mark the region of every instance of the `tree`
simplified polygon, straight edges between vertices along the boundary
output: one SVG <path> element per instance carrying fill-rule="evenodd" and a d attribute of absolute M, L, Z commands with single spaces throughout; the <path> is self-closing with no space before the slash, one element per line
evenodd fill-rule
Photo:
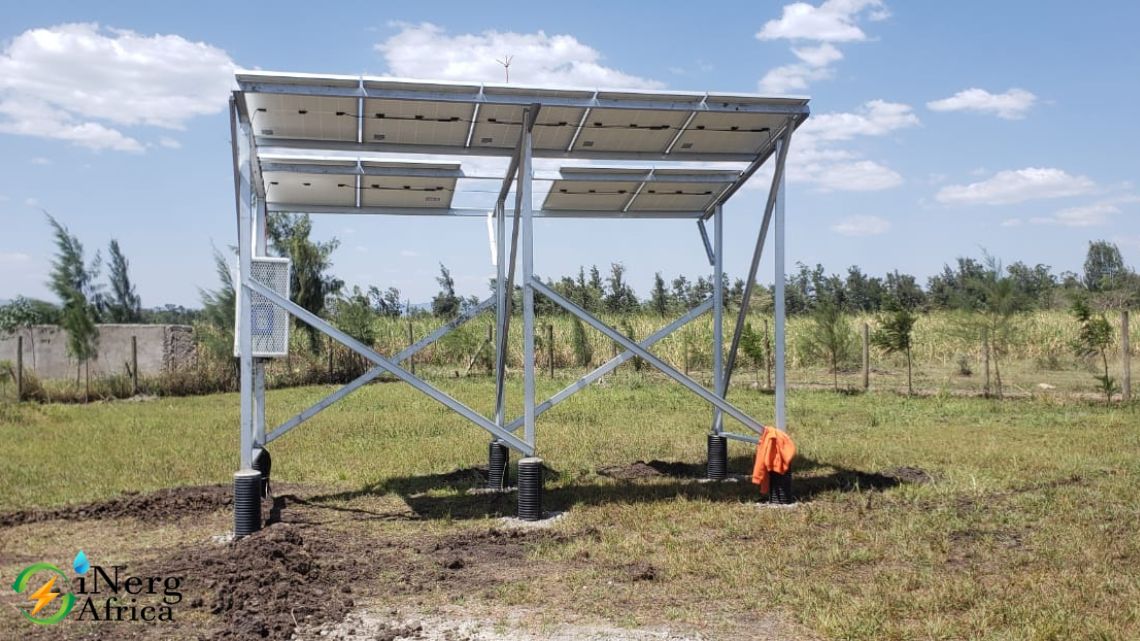
<path fill-rule="evenodd" d="M 231 362 L 235 374 L 237 362 L 233 356 L 234 346 L 234 339 L 236 292 L 233 273 L 225 255 L 215 247 L 212 251 L 216 274 L 219 282 L 219 288 L 210 290 L 199 289 L 199 294 L 203 307 L 200 320 L 207 331 L 196 332 L 198 341 L 219 360 Z"/>
<path fill-rule="evenodd" d="M 1124 264 L 1123 259 L 1118 247 L 1114 244 L 1103 240 L 1090 242 L 1084 265 L 1083 285 L 1091 292 L 1101 292 L 1113 289 L 1118 285 L 1120 280 L 1128 271 Z"/>
<path fill-rule="evenodd" d="M 855 334 L 839 306 L 833 301 L 825 300 L 817 303 L 816 308 L 812 314 L 812 322 L 807 329 L 806 338 L 806 345 L 809 355 L 829 361 L 833 377 L 834 388 L 838 392 L 838 371 L 840 363 L 851 359 L 855 346 Z"/>
<path fill-rule="evenodd" d="M 635 293 L 624 279 L 624 266 L 620 263 L 611 263 L 611 273 L 608 280 L 608 289 L 604 301 L 606 311 L 613 313 L 628 313 L 638 308 L 638 301 Z"/>
<path fill-rule="evenodd" d="M 654 285 L 652 289 L 649 305 L 651 310 L 661 316 L 665 316 L 669 310 L 670 304 L 669 293 L 660 272 L 655 273 Z"/>
<path fill-rule="evenodd" d="M 760 367 L 767 367 L 768 349 L 765 337 L 754 331 L 751 323 L 746 323 L 741 335 L 740 348 L 743 353 L 752 363 L 754 367 L 754 373 L 759 384 L 759 377 L 758 372 Z"/>
<path fill-rule="evenodd" d="M 575 364 L 580 367 L 588 366 L 592 359 L 593 354 L 592 347 L 587 336 L 584 325 L 579 318 L 575 316 L 572 320 L 572 326 L 571 341 Z"/>
<path fill-rule="evenodd" d="M 880 319 L 880 324 L 871 337 L 871 342 L 886 354 L 904 353 L 906 358 L 907 368 L 908 395 L 913 395 L 912 370 L 912 342 L 913 328 L 917 318 L 915 314 L 894 302 L 892 310 Z"/>
<path fill-rule="evenodd" d="M 402 298 L 399 289 L 391 286 L 382 292 L 377 286 L 370 286 L 368 290 L 368 297 L 377 314 L 384 317 L 395 318 L 400 316 L 403 310 Z"/>
<path fill-rule="evenodd" d="M 30 327 L 34 325 L 52 325 L 60 323 L 61 312 L 60 308 L 48 302 L 18 295 L 14 300 L 0 306 L 0 333 L 10 333 L 17 329 Z"/>
<path fill-rule="evenodd" d="M 461 302 L 455 291 L 455 283 L 448 269 L 440 262 L 440 276 L 436 278 L 441 290 L 433 298 L 431 302 L 432 315 L 450 320 L 460 313 Z"/>
<path fill-rule="evenodd" d="M 115 323 L 138 323 L 142 321 L 141 299 L 130 280 L 128 272 L 129 263 L 121 251 L 117 239 L 111 239 L 109 247 L 110 262 L 109 267 L 109 295 L 106 301 L 106 308 L 108 319 Z"/>
<path fill-rule="evenodd" d="M 274 213 L 267 218 L 267 232 L 272 247 L 280 255 L 290 257 L 292 264 L 290 283 L 290 300 L 318 316 L 325 312 L 326 304 L 343 286 L 343 282 L 328 273 L 332 266 L 331 255 L 340 246 L 336 238 L 324 242 L 311 240 L 312 224 L 308 214 L 298 215 L 283 213 Z M 319 330 L 297 320 L 297 325 L 305 331 L 309 337 L 310 350 L 315 353 L 319 350 Z"/>
<path fill-rule="evenodd" d="M 1080 358 L 1094 358 L 1099 356 L 1103 367 L 1103 374 L 1095 375 L 1107 400 L 1111 401 L 1113 395 L 1118 389 L 1115 381 L 1109 374 L 1107 352 L 1113 341 L 1113 329 L 1103 313 L 1094 314 L 1085 296 L 1075 297 L 1070 311 L 1081 325 L 1077 336 L 1073 343 L 1073 349 Z"/>
<path fill-rule="evenodd" d="M 77 237 L 50 215 L 45 213 L 55 235 L 56 250 L 48 283 L 50 289 L 59 297 L 61 304 L 60 323 L 68 335 L 67 351 L 70 356 L 76 359 L 81 368 L 97 355 L 98 330 L 96 325 L 98 318 L 96 304 L 99 298 L 99 291 L 95 282 L 98 276 L 101 261 L 98 252 L 90 264 L 85 262 L 83 246 Z M 77 367 L 77 383 L 81 371 Z"/>
<path fill-rule="evenodd" d="M 948 298 L 957 312 L 954 323 L 957 335 L 969 341 L 980 340 L 987 358 L 993 362 L 997 395 L 1000 399 L 1004 393 L 999 359 L 1016 336 L 1016 324 L 1020 314 L 1032 308 L 1034 304 L 1017 289 L 1014 279 L 1005 274 L 1000 261 L 986 252 L 981 262 L 970 259 L 959 259 L 961 279 L 955 283 L 956 292 Z M 990 381 L 987 375 L 985 387 L 986 395 L 990 393 Z"/>

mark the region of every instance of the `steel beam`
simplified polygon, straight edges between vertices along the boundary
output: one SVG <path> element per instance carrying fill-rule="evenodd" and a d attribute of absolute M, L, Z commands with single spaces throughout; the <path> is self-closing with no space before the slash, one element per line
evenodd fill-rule
<path fill-rule="evenodd" d="M 397 378 L 464 417 L 476 425 L 495 435 L 507 445 L 527 455 L 533 454 L 533 448 L 510 433 L 496 425 L 467 406 L 421 379 L 411 374 L 396 364 L 309 311 L 281 296 L 276 292 L 255 281 L 249 281 L 247 287 L 260 294 L 289 313 L 372 362 Z"/>
<path fill-rule="evenodd" d="M 652 365 L 687 388 L 698 396 L 758 433 L 762 433 L 764 426 L 731 404 L 719 397 L 643 348 L 627 337 L 594 317 L 574 303 L 566 299 L 537 279 L 532 279 L 531 284 L 534 289 L 596 329 L 617 343 Z"/>
<path fill-rule="evenodd" d="M 714 303 L 713 334 L 713 386 L 716 393 L 722 399 L 726 397 L 723 374 L 723 323 L 724 301 L 723 272 L 723 208 L 718 205 L 714 212 L 714 254 L 715 258 L 713 272 L 714 286 L 713 291 Z M 720 409 L 713 409 L 712 432 L 718 434 L 723 430 L 723 418 Z"/>
<path fill-rule="evenodd" d="M 380 215 L 408 216 L 485 217 L 487 213 L 486 208 L 373 207 L 334 206 L 288 203 L 269 203 L 268 210 L 272 212 L 319 214 Z M 665 219 L 686 220 L 699 219 L 702 215 L 701 211 L 633 210 L 627 212 L 586 210 L 532 210 L 532 216 L 536 218 L 570 218 L 617 219 Z M 508 215 L 513 215 L 516 209 L 505 209 Z"/>
<path fill-rule="evenodd" d="M 274 429 L 267 438 L 266 442 L 274 440 L 314 416 L 345 396 L 384 373 L 385 369 L 381 367 L 374 367 L 341 388 L 286 421 Z M 475 317 L 494 303 L 495 298 L 491 297 L 456 317 L 427 336 L 393 356 L 390 360 L 398 365 L 449 333 L 465 322 Z"/>
<path fill-rule="evenodd" d="M 561 390 L 542 403 L 536 406 L 536 418 L 543 413 L 585 388 L 592 383 L 634 357 L 633 353 L 627 350 L 609 360 L 605 363 Z M 641 341 L 639 345 L 647 349 L 687 324 L 709 310 L 714 302 L 709 298 L 682 316 Z M 516 432 L 524 424 L 524 417 L 518 417 L 506 427 L 512 432 Z"/>
<path fill-rule="evenodd" d="M 774 324 L 775 342 L 775 415 L 776 427 L 781 430 L 787 430 L 786 415 L 786 374 L 785 365 L 786 361 L 785 340 L 786 333 L 785 288 L 785 221 L 784 198 L 784 177 L 782 172 L 777 186 L 777 198 L 775 208 L 774 242 L 775 246 L 774 256 L 775 268 L 775 320 Z"/>
<path fill-rule="evenodd" d="M 313 78 L 311 84 L 284 82 L 274 78 L 242 79 L 239 74 L 237 81 L 241 91 L 251 93 L 340 97 L 357 97 L 409 101 L 473 103 L 491 105 L 528 106 L 534 103 L 535 96 L 522 94 L 526 88 L 513 86 L 508 88 L 520 90 L 520 95 L 495 92 L 490 93 L 472 85 L 449 87 L 447 91 L 424 89 L 391 89 L 369 85 L 367 78 L 362 86 L 346 85 L 320 84 L 321 78 Z M 602 98 L 597 92 L 591 97 L 543 95 L 540 104 L 552 107 L 670 111 L 774 114 L 778 115 L 807 114 L 807 104 L 791 101 L 756 102 L 752 101 L 734 102 L 734 96 L 699 93 L 672 93 L 669 100 L 655 99 L 652 93 L 647 92 L 644 98 Z M 745 98 L 761 98 L 764 96 L 741 96 Z"/>
<path fill-rule="evenodd" d="M 776 157 L 776 163 L 761 225 L 757 238 L 733 334 L 723 378 L 723 386 L 726 391 L 730 388 L 731 378 L 735 367 L 736 357 L 746 322 L 752 295 L 772 215 L 777 206 L 777 195 L 785 173 L 786 162 L 792 131 L 789 127 L 785 132 L 784 136 L 778 143 L 778 151 Z"/>
<path fill-rule="evenodd" d="M 532 133 L 528 128 L 524 129 L 518 172 L 518 184 L 517 191 L 521 213 L 523 301 L 524 421 L 524 440 L 534 448 L 536 442 L 535 413 L 535 373 L 534 350 L 535 346 L 534 271 L 532 198 Z M 534 112 L 530 112 L 529 122 L 533 122 Z M 508 278 L 508 286 L 512 282 Z"/>
<path fill-rule="evenodd" d="M 505 361 L 508 338 L 509 304 L 511 293 L 507 291 L 505 282 L 506 274 L 506 214 L 502 203 L 497 203 L 496 208 L 496 249 L 497 253 L 496 268 L 496 327 L 495 331 L 496 345 L 496 355 L 495 368 L 496 378 L 495 421 L 498 426 L 504 426 Z"/>
<path fill-rule="evenodd" d="M 711 244 L 705 223 L 703 219 L 698 219 L 697 224 L 700 235 L 710 266 L 714 266 L 716 258 L 714 251 Z"/>
<path fill-rule="evenodd" d="M 238 231 L 239 276 L 237 290 L 236 330 L 238 335 L 240 405 L 240 470 L 250 469 L 252 465 L 254 418 L 252 341 L 248 326 L 251 318 L 251 304 L 249 286 L 251 271 L 252 237 L 252 211 L 249 201 L 249 190 L 243 187 L 249 184 L 244 175 L 251 170 L 248 148 L 239 134 L 239 119 L 235 101 L 230 102 L 231 127 L 231 141 L 234 161 L 235 201 Z"/>
<path fill-rule="evenodd" d="M 720 435 L 728 439 L 754 444 L 758 444 L 759 438 L 755 435 L 738 434 L 721 430 Z"/>
<path fill-rule="evenodd" d="M 475 147 L 467 148 L 459 146 L 404 144 L 376 142 L 335 141 L 296 139 L 256 136 L 260 148 L 268 150 L 332 151 L 356 153 L 384 153 L 408 156 L 429 155 L 496 157 L 511 157 L 515 152 L 510 148 Z M 757 153 L 697 153 L 686 151 L 674 151 L 668 154 L 661 152 L 627 152 L 578 149 L 568 152 L 562 149 L 536 148 L 533 158 L 634 161 L 662 161 L 724 163 L 749 163 L 757 159 Z M 763 147 L 759 154 L 766 159 L 768 153 Z"/>

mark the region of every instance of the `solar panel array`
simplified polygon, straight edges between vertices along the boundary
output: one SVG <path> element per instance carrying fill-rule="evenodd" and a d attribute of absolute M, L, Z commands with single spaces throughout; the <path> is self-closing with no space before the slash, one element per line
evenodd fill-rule
<path fill-rule="evenodd" d="M 807 116 L 807 99 L 691 93 L 598 91 L 452 83 L 430 83 L 391 79 L 238 72 L 239 93 L 259 148 L 276 147 L 357 152 L 393 152 L 402 154 L 509 155 L 519 143 L 526 106 L 540 104 L 533 129 L 532 146 L 536 157 L 646 161 L 758 161 L 772 153 L 775 138 L 792 117 L 795 126 Z M 694 182 L 694 170 L 657 169 L 648 177 L 649 168 L 609 169 L 604 181 L 581 181 L 581 174 L 600 171 L 563 169 L 563 176 L 552 184 L 542 209 L 614 213 L 704 211 L 741 176 L 741 171 L 721 172 L 717 181 L 707 172 Z M 450 209 L 456 179 L 393 175 L 398 164 L 390 165 L 386 176 L 359 176 L 326 172 L 298 174 L 285 166 L 264 174 L 268 202 L 298 206 Z"/>

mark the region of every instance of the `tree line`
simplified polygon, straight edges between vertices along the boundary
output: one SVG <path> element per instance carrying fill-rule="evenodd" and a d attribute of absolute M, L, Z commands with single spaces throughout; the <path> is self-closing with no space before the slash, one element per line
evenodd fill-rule
<path fill-rule="evenodd" d="M 798 263 L 786 281 L 786 307 L 789 314 L 809 314 L 820 320 L 820 348 L 835 362 L 850 338 L 835 328 L 845 314 L 879 314 L 877 345 L 888 352 L 908 352 L 907 338 L 916 314 L 938 310 L 967 311 L 962 332 L 975 334 L 994 355 L 996 370 L 1009 317 L 1028 310 L 1070 307 L 1077 298 L 1089 309 L 1080 322 L 1095 321 L 1097 310 L 1132 307 L 1140 300 L 1140 277 L 1125 264 L 1118 246 L 1102 240 L 1089 243 L 1082 273 L 1056 272 L 1048 265 L 1017 262 L 1004 267 L 994 256 L 961 257 L 921 284 L 915 276 L 897 271 L 880 276 L 870 275 L 854 264 L 843 274 L 828 273 L 823 266 Z M 129 274 L 129 263 L 116 239 L 107 246 L 106 280 L 103 276 L 104 260 L 99 250 L 89 259 L 81 240 L 45 211 L 56 247 L 48 284 L 58 303 L 20 297 L 0 308 L 0 332 L 34 324 L 58 324 L 68 332 L 69 353 L 81 364 L 96 354 L 97 323 L 192 323 L 216 330 L 201 338 L 221 355 L 231 351 L 235 293 L 231 267 L 235 251 L 214 250 L 218 287 L 200 290 L 201 308 L 195 309 L 171 305 L 144 309 Z M 293 302 L 330 321 L 360 340 L 370 341 L 374 318 L 424 315 L 451 318 L 480 302 L 477 296 L 458 296 L 450 270 L 440 263 L 439 289 L 428 305 L 412 306 L 395 286 L 349 287 L 331 271 L 339 240 L 314 241 L 308 215 L 273 214 L 266 221 L 270 252 L 292 259 L 290 295 Z M 665 277 L 658 271 L 644 298 L 633 289 L 623 263 L 612 263 L 605 273 L 596 265 L 579 267 L 576 274 L 546 279 L 548 286 L 591 313 L 671 315 L 689 309 L 714 294 L 715 284 L 710 275 Z M 739 308 L 745 289 L 745 280 L 725 275 L 722 285 L 725 306 Z M 772 311 L 773 285 L 754 286 L 750 308 L 761 313 Z M 540 295 L 535 300 L 538 315 L 563 314 L 563 310 Z M 319 350 L 319 331 L 298 323 L 314 353 Z M 521 287 L 514 286 L 514 310 L 521 309 Z"/>

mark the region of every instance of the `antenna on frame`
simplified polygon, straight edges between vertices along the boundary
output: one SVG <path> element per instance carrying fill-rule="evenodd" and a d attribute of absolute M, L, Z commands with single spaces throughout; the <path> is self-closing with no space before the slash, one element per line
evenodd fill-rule
<path fill-rule="evenodd" d="M 505 75 L 505 82 L 509 84 L 509 68 L 513 60 L 513 55 L 508 54 L 501 60 L 496 60 L 496 62 L 504 67 Z"/>

